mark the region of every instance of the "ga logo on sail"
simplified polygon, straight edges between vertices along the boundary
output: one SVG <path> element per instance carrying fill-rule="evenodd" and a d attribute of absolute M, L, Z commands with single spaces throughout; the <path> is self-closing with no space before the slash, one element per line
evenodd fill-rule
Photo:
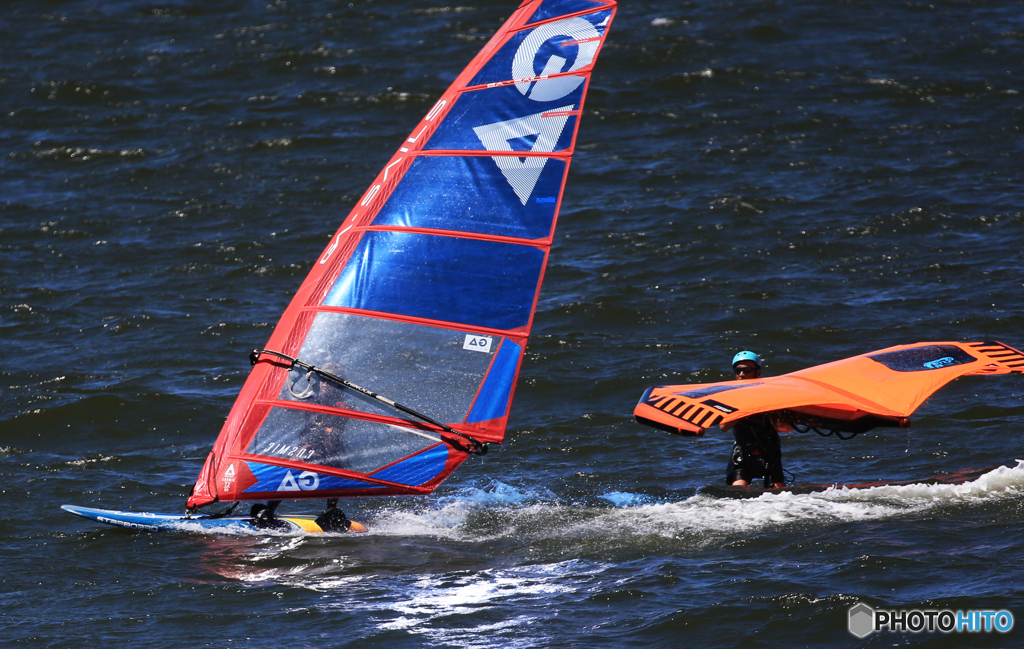
<path fill-rule="evenodd" d="M 304 471 L 295 477 L 289 469 L 285 475 L 276 491 L 315 491 L 319 486 L 319 476 L 316 472 Z"/>

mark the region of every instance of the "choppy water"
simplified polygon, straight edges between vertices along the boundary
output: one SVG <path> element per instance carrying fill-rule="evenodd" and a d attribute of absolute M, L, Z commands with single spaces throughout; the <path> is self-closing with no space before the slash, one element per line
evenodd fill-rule
<path fill-rule="evenodd" d="M 469 462 L 432 497 L 355 501 L 346 509 L 372 529 L 360 537 L 228 538 L 141 534 L 95 525 L 60 512 L 61 503 L 157 511 L 178 510 L 244 378 L 249 349 L 261 345 L 317 254 L 387 158 L 516 4 L 494 1 L 450 7 L 410 1 L 346 2 L 83 2 L 8 2 L 0 19 L 0 391 L 0 549 L 0 642 L 6 646 L 472 647 L 1016 646 L 1019 628 L 1007 635 L 877 634 L 859 642 L 846 631 L 847 609 L 858 600 L 877 607 L 1007 609 L 1024 616 L 1022 552 L 1024 378 L 979 376 L 950 384 L 920 410 L 911 433 L 881 429 L 846 442 L 795 434 L 783 438 L 787 465 L 801 483 L 921 478 L 970 466 L 1007 466 L 964 486 L 916 486 L 730 501 L 695 494 L 697 486 L 721 481 L 730 441 L 720 433 L 692 442 L 635 425 L 630 410 L 647 384 L 727 379 L 728 360 L 737 348 L 755 348 L 775 374 L 907 341 L 995 339 L 1024 346 L 1024 192 L 1021 174 L 1024 2 L 624 2 L 594 75 L 557 236 L 504 448 Z"/>

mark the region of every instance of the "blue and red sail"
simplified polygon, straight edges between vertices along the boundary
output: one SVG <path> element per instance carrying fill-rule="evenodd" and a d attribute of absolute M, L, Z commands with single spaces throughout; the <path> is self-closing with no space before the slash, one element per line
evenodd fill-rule
<path fill-rule="evenodd" d="M 528 0 L 520 6 L 419 123 L 346 218 L 287 308 L 265 347 L 276 354 L 260 354 L 195 484 L 188 507 L 223 501 L 430 493 L 471 453 L 464 440 L 501 443 L 544 273 L 591 72 L 615 12 L 617 2 L 598 0 Z M 284 360 L 282 354 L 373 391 L 428 417 L 420 420 Z"/>

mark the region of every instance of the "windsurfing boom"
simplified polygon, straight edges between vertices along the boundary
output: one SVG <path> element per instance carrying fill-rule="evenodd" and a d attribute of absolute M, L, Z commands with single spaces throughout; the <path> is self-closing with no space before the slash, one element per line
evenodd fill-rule
<path fill-rule="evenodd" d="M 652 387 L 645 391 L 634 411 L 636 422 L 681 435 L 702 436 L 707 428 L 717 426 L 727 429 L 735 421 L 754 414 L 770 413 L 776 421 L 800 429 L 809 428 L 851 435 L 882 426 L 910 426 L 909 416 L 935 391 L 959 376 L 1024 373 L 1024 353 L 999 342 L 921 342 L 892 347 L 778 376 L 746 381 Z"/>
<path fill-rule="evenodd" d="M 264 348 L 254 352 L 252 369 L 186 502 L 190 511 L 214 502 L 430 493 L 471 454 L 483 452 L 487 443 L 501 443 L 550 248 L 591 72 L 616 10 L 614 0 L 525 0 L 408 136 L 338 229 L 294 297 Z"/>

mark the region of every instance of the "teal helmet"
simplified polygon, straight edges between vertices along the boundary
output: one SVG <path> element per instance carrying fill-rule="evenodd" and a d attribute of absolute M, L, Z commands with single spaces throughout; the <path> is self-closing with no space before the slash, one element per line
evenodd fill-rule
<path fill-rule="evenodd" d="M 751 361 L 755 363 L 760 370 L 761 366 L 761 361 L 758 355 L 751 351 L 741 351 L 734 356 L 732 362 L 733 368 L 738 363 L 744 361 Z"/>

